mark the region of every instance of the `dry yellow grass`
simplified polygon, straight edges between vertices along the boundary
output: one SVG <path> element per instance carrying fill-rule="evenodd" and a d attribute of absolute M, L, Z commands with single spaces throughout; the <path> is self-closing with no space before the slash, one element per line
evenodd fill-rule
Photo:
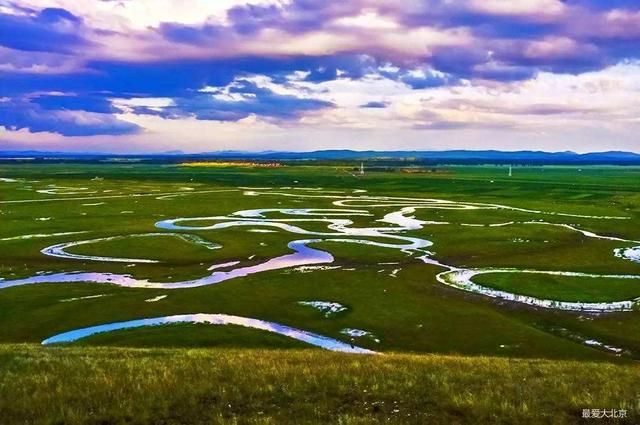
<path fill-rule="evenodd" d="M 581 422 L 582 409 L 626 409 L 628 418 L 618 423 L 638 421 L 640 366 L 633 364 L 618 365 L 606 363 L 396 354 L 373 356 L 344 355 L 318 350 L 177 349 L 71 348 L 45 348 L 34 345 L 0 345 L 0 416 L 2 424 L 62 424 L 237 423 L 270 424 L 339 423 L 344 424 L 383 423 L 491 423 L 544 424 Z"/>
<path fill-rule="evenodd" d="M 277 168 L 282 166 L 282 164 L 275 162 L 255 162 L 233 161 L 199 161 L 195 162 L 188 162 L 180 163 L 179 166 L 190 167 L 199 167 L 212 168 L 221 167 L 219 168 L 228 167 L 235 167 L 258 168 Z"/>

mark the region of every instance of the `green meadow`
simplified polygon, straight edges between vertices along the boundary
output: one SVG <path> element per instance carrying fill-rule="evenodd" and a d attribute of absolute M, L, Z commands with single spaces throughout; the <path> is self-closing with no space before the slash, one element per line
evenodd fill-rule
<path fill-rule="evenodd" d="M 381 421 L 420 423 L 561 423 L 578 421 L 583 408 L 627 409 L 636 420 L 639 407 L 640 311 L 635 303 L 625 311 L 599 312 L 546 308 L 445 285 L 437 278 L 446 268 L 487 270 L 471 279 L 488 290 L 560 302 L 603 304 L 636 300 L 640 294 L 640 262 L 620 252 L 640 246 L 640 167 L 515 166 L 512 178 L 502 166 L 444 166 L 431 173 L 367 169 L 363 176 L 356 173 L 353 165 L 290 165 L 278 168 L 184 167 L 168 164 L 21 164 L 0 164 L 0 417 L 11 423 L 367 423 Z M 286 336 L 244 326 L 183 323 L 102 332 L 69 343 L 39 346 L 48 337 L 82 328 L 140 319 L 199 313 L 229 315 L 272 322 L 384 354 L 379 356 L 333 353 Z M 180 284 L 242 268 L 253 268 L 293 253 L 290 241 L 312 239 L 306 246 L 332 255 L 331 263 L 284 266 L 181 289 Z M 150 287 L 96 281 L 7 284 L 59 274 L 70 275 L 92 273 L 161 284 Z M 423 224 L 394 232 L 386 216 L 398 212 Z M 271 209 L 263 214 L 268 226 L 248 220 L 241 225 L 210 227 L 250 216 L 241 211 Z M 380 234 L 336 235 L 335 220 L 349 220 L 349 229 L 383 229 Z M 392 235 L 431 242 L 429 246 L 413 251 L 380 245 L 408 243 Z M 337 302 L 344 309 L 330 314 L 300 302 Z M 169 229 L 156 223 L 175 219 L 186 229 Z M 574 275 L 519 273 L 519 269 L 569 273 Z M 65 244 L 62 255 L 41 252 L 59 244 Z M 340 239 L 364 239 L 375 244 L 345 242 Z M 347 335 L 347 329 L 367 331 L 362 336 Z M 424 200 L 451 201 L 436 207 Z M 319 210 L 312 216 L 301 214 L 300 209 Z M 297 233 L 283 223 L 303 229 Z M 493 274 L 490 269 L 512 270 Z"/>

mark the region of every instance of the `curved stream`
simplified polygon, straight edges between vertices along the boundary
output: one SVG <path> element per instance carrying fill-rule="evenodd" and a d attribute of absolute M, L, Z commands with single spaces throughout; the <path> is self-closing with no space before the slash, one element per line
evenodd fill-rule
<path fill-rule="evenodd" d="M 209 314 L 197 313 L 157 317 L 105 324 L 78 329 L 52 336 L 42 341 L 42 345 L 73 342 L 97 334 L 120 330 L 181 323 L 216 325 L 235 325 L 264 331 L 281 335 L 332 351 L 359 354 L 376 354 L 376 352 L 321 335 L 280 324 L 256 319 L 224 314 Z"/>
<path fill-rule="evenodd" d="M 592 278 L 612 278 L 640 280 L 640 275 L 606 275 L 572 272 L 530 270 L 510 269 L 463 269 L 452 268 L 437 275 L 437 280 L 446 285 L 487 296 L 544 308 L 572 311 L 593 312 L 615 312 L 632 311 L 635 305 L 639 302 L 640 298 L 625 301 L 605 302 L 596 303 L 592 302 L 572 302 L 542 299 L 489 288 L 473 282 L 472 277 L 482 274 L 505 273 L 542 274 L 560 276 Z"/>
<path fill-rule="evenodd" d="M 147 233 L 145 234 L 136 234 L 108 237 L 62 243 L 49 246 L 40 251 L 44 254 L 50 256 L 68 259 L 108 262 L 141 263 L 159 263 L 159 260 L 147 259 L 110 257 L 98 256 L 75 254 L 66 252 L 66 249 L 76 246 L 106 242 L 131 238 L 156 237 L 175 237 L 194 244 L 203 246 L 209 249 L 218 249 L 223 247 L 220 245 L 214 244 L 196 235 L 173 233 Z"/>
<path fill-rule="evenodd" d="M 177 282 L 154 282 L 144 279 L 139 279 L 127 274 L 122 274 L 91 272 L 66 272 L 50 274 L 43 274 L 21 279 L 0 281 L 0 289 L 17 286 L 39 283 L 81 283 L 85 282 L 94 283 L 113 284 L 125 287 L 162 289 L 180 289 L 197 287 L 219 283 L 231 279 L 265 271 L 304 265 L 331 263 L 334 259 L 332 255 L 326 252 L 308 247 L 307 244 L 319 241 L 318 240 L 291 241 L 288 245 L 295 253 L 285 255 L 271 259 L 263 263 L 253 266 L 235 268 L 229 271 L 217 271 L 209 275 L 196 279 Z"/>
<path fill-rule="evenodd" d="M 401 234 L 409 231 L 418 230 L 430 225 L 450 225 L 446 222 L 417 220 L 413 214 L 420 209 L 461 210 L 491 210 L 502 209 L 537 214 L 612 220 L 629 219 L 627 217 L 593 216 L 539 211 L 494 204 L 402 197 L 395 197 L 347 194 L 330 191 L 304 189 L 293 193 L 255 188 L 243 191 L 245 196 L 280 196 L 300 198 L 320 198 L 330 200 L 335 208 L 314 209 L 304 208 L 268 208 L 238 211 L 227 216 L 215 216 L 176 218 L 157 222 L 156 227 L 168 232 L 130 235 L 134 237 L 157 236 L 175 236 L 214 249 L 221 247 L 198 236 L 177 232 L 186 231 L 212 231 L 234 227 L 249 227 L 260 230 L 275 229 L 310 238 L 293 240 L 287 245 L 294 253 L 273 258 L 259 264 L 244 266 L 235 261 L 209 267 L 210 274 L 197 279 L 175 282 L 152 282 L 125 274 L 89 272 L 71 272 L 40 274 L 22 279 L 0 280 L 0 289 L 27 284 L 85 282 L 115 284 L 119 286 L 164 289 L 189 288 L 220 283 L 227 280 L 267 271 L 302 266 L 333 263 L 334 259 L 330 253 L 308 246 L 320 242 L 354 243 L 399 250 L 409 255 L 418 255 L 423 262 L 448 269 L 437 275 L 438 282 L 466 291 L 538 307 L 563 310 L 598 312 L 629 311 L 640 302 L 640 298 L 603 303 L 569 302 L 536 298 L 488 288 L 473 282 L 472 278 L 478 274 L 507 272 L 551 274 L 561 274 L 594 278 L 611 278 L 640 279 L 640 275 L 602 275 L 569 272 L 484 268 L 480 269 L 460 268 L 435 261 L 425 249 L 432 245 L 431 241 Z M 156 263 L 158 260 L 81 255 L 65 252 L 69 247 L 128 237 L 128 236 L 73 241 L 54 245 L 42 249 L 43 254 L 73 260 Z M 640 242 L 616 237 L 604 236 L 566 224 L 539 221 L 532 221 L 485 224 L 462 223 L 461 226 L 497 227 L 521 224 L 555 226 L 578 232 L 586 237 L 635 244 Z M 371 227 L 352 227 L 354 222 L 347 217 L 365 217 L 374 215 L 364 208 L 400 208 L 377 219 L 385 226 Z M 615 250 L 614 255 L 630 261 L 640 262 L 640 247 L 624 247 Z M 327 231 L 312 231 L 301 227 L 305 223 L 326 223 Z M 268 218 L 277 213 L 281 218 Z M 231 267 L 227 272 L 218 269 Z M 180 194 L 200 193 L 193 191 Z"/>

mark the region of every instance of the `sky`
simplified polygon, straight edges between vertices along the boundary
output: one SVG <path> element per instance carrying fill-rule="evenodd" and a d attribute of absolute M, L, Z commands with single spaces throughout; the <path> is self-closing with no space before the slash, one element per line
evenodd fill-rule
<path fill-rule="evenodd" d="M 640 151 L 640 0 L 99 0 L 0 0 L 0 150 L 28 150 L 130 153 L 181 151 L 185 152 L 343 149 L 401 150 L 492 149 L 590 152 L 611 150 Z"/>

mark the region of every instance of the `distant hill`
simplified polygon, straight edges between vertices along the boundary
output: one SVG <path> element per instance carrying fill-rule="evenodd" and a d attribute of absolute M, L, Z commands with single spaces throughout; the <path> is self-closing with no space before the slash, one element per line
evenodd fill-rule
<path fill-rule="evenodd" d="M 495 163 L 513 162 L 536 163 L 564 163 L 568 164 L 581 163 L 631 163 L 640 164 L 640 154 L 625 152 L 605 152 L 581 154 L 573 152 L 559 152 L 525 151 L 510 152 L 491 150 L 476 151 L 466 150 L 434 151 L 363 151 L 341 150 L 325 150 L 309 152 L 265 152 L 255 153 L 226 151 L 205 153 L 199 155 L 221 158 L 234 158 L 284 160 L 410 160 L 445 163 L 450 162 L 456 163 L 465 161 Z"/>
<path fill-rule="evenodd" d="M 197 159 L 253 160 L 308 161 L 395 161 L 409 161 L 430 164 L 546 164 L 587 165 L 591 164 L 640 165 L 640 154 L 620 151 L 597 152 L 581 154 L 569 151 L 559 152 L 528 151 L 466 150 L 431 151 L 383 151 L 322 150 L 307 152 L 268 151 L 258 152 L 234 151 L 220 151 L 189 154 L 178 151 L 148 154 L 73 153 L 67 152 L 19 151 L 0 151 L 0 160 L 12 158 L 33 158 L 37 160 L 49 160 L 84 161 L 133 158 L 149 161 L 161 161 L 172 162 Z"/>

